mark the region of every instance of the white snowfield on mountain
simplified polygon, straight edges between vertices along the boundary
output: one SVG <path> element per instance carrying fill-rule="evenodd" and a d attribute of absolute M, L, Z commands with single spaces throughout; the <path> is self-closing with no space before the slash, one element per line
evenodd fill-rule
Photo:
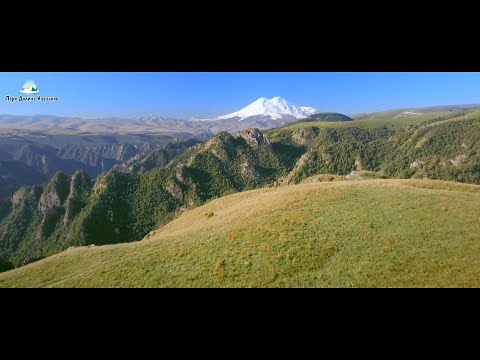
<path fill-rule="evenodd" d="M 299 106 L 288 104 L 286 100 L 279 97 L 275 97 L 271 99 L 261 97 L 246 107 L 236 112 L 214 118 L 217 120 L 223 120 L 238 117 L 243 120 L 253 116 L 269 116 L 273 119 L 281 119 L 289 115 L 298 119 L 305 118 L 317 112 L 315 108 L 311 107 Z"/>

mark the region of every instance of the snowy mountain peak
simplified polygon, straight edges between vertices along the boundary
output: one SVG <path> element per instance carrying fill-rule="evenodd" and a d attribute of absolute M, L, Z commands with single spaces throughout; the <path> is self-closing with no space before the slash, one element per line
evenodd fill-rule
<path fill-rule="evenodd" d="M 254 116 L 268 116 L 272 119 L 281 119 L 287 117 L 293 117 L 297 119 L 305 118 L 306 117 L 317 112 L 316 108 L 302 106 L 300 107 L 290 104 L 284 99 L 278 96 L 271 99 L 264 97 L 258 99 L 246 107 L 236 112 L 215 118 L 218 120 L 228 119 L 238 117 L 242 120 Z"/>

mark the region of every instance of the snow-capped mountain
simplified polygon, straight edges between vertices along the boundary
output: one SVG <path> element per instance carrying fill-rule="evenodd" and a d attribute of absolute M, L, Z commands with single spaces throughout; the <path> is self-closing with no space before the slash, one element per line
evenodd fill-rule
<path fill-rule="evenodd" d="M 236 117 L 240 118 L 239 121 L 255 116 L 262 116 L 269 117 L 274 120 L 281 119 L 288 117 L 293 117 L 297 119 L 305 118 L 317 112 L 317 111 L 314 107 L 297 106 L 289 104 L 286 100 L 279 97 L 275 97 L 271 99 L 261 97 L 246 107 L 236 112 L 218 117 L 214 120 L 220 120 L 231 119 Z"/>
<path fill-rule="evenodd" d="M 138 118 L 138 121 L 143 122 L 149 124 L 154 124 L 159 122 L 157 121 L 161 121 L 165 119 L 166 118 L 157 115 L 151 114 L 147 114 L 149 115 L 143 116 Z"/>

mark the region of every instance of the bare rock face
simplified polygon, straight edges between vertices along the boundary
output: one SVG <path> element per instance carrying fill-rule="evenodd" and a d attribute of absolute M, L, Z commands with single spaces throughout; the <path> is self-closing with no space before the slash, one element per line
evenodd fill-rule
<path fill-rule="evenodd" d="M 357 171 L 363 171 L 364 169 L 363 163 L 360 157 L 357 157 L 354 164 L 356 172 Z"/>
<path fill-rule="evenodd" d="M 270 142 L 268 138 L 260 132 L 261 131 L 257 128 L 251 128 L 253 129 L 248 129 L 241 131 L 238 135 L 239 138 L 243 138 L 250 146 L 255 147 L 259 146 L 261 144 L 268 144 L 270 147 Z"/>
<path fill-rule="evenodd" d="M 47 189 L 42 195 L 39 202 L 39 210 L 45 215 L 50 215 L 56 212 L 57 209 L 61 206 L 61 202 L 59 197 L 58 194 L 50 189 Z"/>
<path fill-rule="evenodd" d="M 424 163 L 425 165 L 425 162 L 420 160 L 416 160 L 410 164 L 409 167 L 411 169 L 416 169 L 420 168 Z"/>
<path fill-rule="evenodd" d="M 295 168 L 299 168 L 307 164 L 312 160 L 313 156 L 314 155 L 310 152 L 305 152 L 307 153 L 303 154 L 297 162 L 295 166 Z"/>
<path fill-rule="evenodd" d="M 234 137 L 228 132 L 223 131 L 218 133 L 213 137 L 205 143 L 204 150 L 212 153 L 218 158 L 222 160 L 229 160 L 230 156 L 229 152 L 235 147 L 234 141 Z"/>
<path fill-rule="evenodd" d="M 122 144 L 121 146 L 120 144 L 116 152 L 116 157 L 119 161 L 123 162 L 134 156 L 137 152 L 138 151 L 135 145 L 126 144 Z"/>
<path fill-rule="evenodd" d="M 189 167 L 195 166 L 194 165 L 195 163 L 199 154 L 199 153 L 192 155 L 188 160 L 186 165 Z"/>
<path fill-rule="evenodd" d="M 217 144 L 218 143 L 233 144 L 234 137 L 229 133 L 225 131 L 220 131 L 218 133 L 205 143 L 205 148 L 207 149 L 213 145 Z"/>
<path fill-rule="evenodd" d="M 78 171 L 74 173 L 74 174 L 71 178 L 70 184 L 69 197 L 71 198 L 75 198 L 82 197 L 85 191 L 87 191 L 91 189 L 91 180 L 87 173 L 86 173 L 82 171 Z"/>
<path fill-rule="evenodd" d="M 314 161 L 314 156 L 312 152 L 308 151 L 302 155 L 297 162 L 290 173 L 285 177 L 281 179 L 279 185 L 285 185 L 294 184 L 295 182 L 295 177 L 299 170 L 305 166 L 306 166 Z"/>
<path fill-rule="evenodd" d="M 61 207 L 68 197 L 70 186 L 69 182 L 70 180 L 67 176 L 62 173 L 57 173 L 50 181 L 45 188 L 41 196 L 38 204 L 38 208 L 43 215 L 43 217 L 38 236 L 39 240 L 45 240 L 50 235 L 54 228 L 56 222 L 61 214 Z"/>
<path fill-rule="evenodd" d="M 323 161 L 325 165 L 330 165 L 332 162 L 332 158 L 333 158 L 331 154 L 326 152 L 322 151 L 321 156 L 321 160 Z"/>
<path fill-rule="evenodd" d="M 66 199 L 69 193 L 70 186 L 69 185 L 69 178 L 62 173 L 58 173 L 53 177 L 47 185 L 39 201 L 39 210 L 45 215 L 49 215 L 55 212 L 63 203 Z"/>
<path fill-rule="evenodd" d="M 186 166 L 183 164 L 178 164 L 177 166 L 177 170 L 175 176 L 176 178 L 179 182 L 184 183 L 186 178 Z"/>
<path fill-rule="evenodd" d="M 359 171 L 355 171 L 355 170 L 348 174 L 344 177 L 345 182 L 346 181 L 349 181 L 364 180 L 364 178 Z"/>
<path fill-rule="evenodd" d="M 309 141 L 314 138 L 318 135 L 318 129 L 311 127 L 308 128 L 298 129 L 293 132 L 292 136 L 292 140 L 298 144 L 303 145 L 307 143 Z"/>
<path fill-rule="evenodd" d="M 465 154 L 461 154 L 463 155 L 458 155 L 457 157 L 453 159 L 449 159 L 450 164 L 454 166 L 455 167 L 457 167 L 462 164 L 463 160 L 464 162 L 466 158 L 467 158 Z"/>
<path fill-rule="evenodd" d="M 64 216 L 63 223 L 65 226 L 69 224 L 73 218 L 74 216 L 74 208 L 73 201 L 72 201 L 69 199 L 68 198 L 66 205 L 65 215 Z"/>
<path fill-rule="evenodd" d="M 258 174 L 253 165 L 251 165 L 247 160 L 241 164 L 241 172 L 244 177 L 252 180 L 258 177 Z"/>
<path fill-rule="evenodd" d="M 201 203 L 201 199 L 198 196 L 198 187 L 196 183 L 191 183 L 188 190 L 184 196 L 184 204 L 183 208 L 187 209 L 192 207 Z"/>
<path fill-rule="evenodd" d="M 21 207 L 25 206 L 28 201 L 38 201 L 38 199 L 41 193 L 42 189 L 40 186 L 34 186 L 30 187 L 23 187 L 14 193 L 11 200 L 13 209 L 17 209 Z"/>
<path fill-rule="evenodd" d="M 91 190 L 92 186 L 90 177 L 86 173 L 82 171 L 77 171 L 71 178 L 70 182 L 70 186 L 69 193 L 67 199 L 65 203 L 65 213 L 63 221 L 64 225 L 67 225 L 74 217 L 85 205 L 85 197 Z"/>
<path fill-rule="evenodd" d="M 174 181 L 170 181 L 165 188 L 165 190 L 169 193 L 176 199 L 180 201 L 183 201 L 183 192 L 180 186 Z"/>
<path fill-rule="evenodd" d="M 23 187 L 16 191 L 12 197 L 11 201 L 14 208 L 17 208 L 21 206 L 22 202 L 24 202 L 27 197 L 31 192 L 31 189 L 26 187 Z"/>

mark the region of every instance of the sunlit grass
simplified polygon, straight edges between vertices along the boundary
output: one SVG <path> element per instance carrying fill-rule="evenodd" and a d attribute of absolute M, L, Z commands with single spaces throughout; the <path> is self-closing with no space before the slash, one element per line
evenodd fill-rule
<path fill-rule="evenodd" d="M 150 234 L 141 242 L 119 245 L 73 249 L 36 263 L 0 275 L 0 287 L 30 286 L 59 287 L 401 287 L 480 287 L 480 186 L 428 180 L 371 180 L 355 182 L 335 181 L 256 190 L 231 195 L 212 201 L 201 207 L 187 212 L 172 222 Z"/>
<path fill-rule="evenodd" d="M 372 116 L 367 118 L 355 119 L 353 121 L 343 122 L 305 122 L 284 127 L 292 130 L 312 127 L 327 128 L 343 128 L 347 127 L 370 128 L 376 128 L 385 127 L 393 129 L 399 129 L 409 126 L 413 126 L 432 121 L 435 121 L 434 124 L 441 124 L 449 121 L 453 121 L 465 119 L 471 116 L 478 116 L 480 113 L 478 110 L 470 110 L 466 111 L 442 112 L 434 112 L 412 117 L 397 117 L 389 115 Z M 278 129 L 269 131 L 273 135 L 284 130 L 282 129 Z"/>

